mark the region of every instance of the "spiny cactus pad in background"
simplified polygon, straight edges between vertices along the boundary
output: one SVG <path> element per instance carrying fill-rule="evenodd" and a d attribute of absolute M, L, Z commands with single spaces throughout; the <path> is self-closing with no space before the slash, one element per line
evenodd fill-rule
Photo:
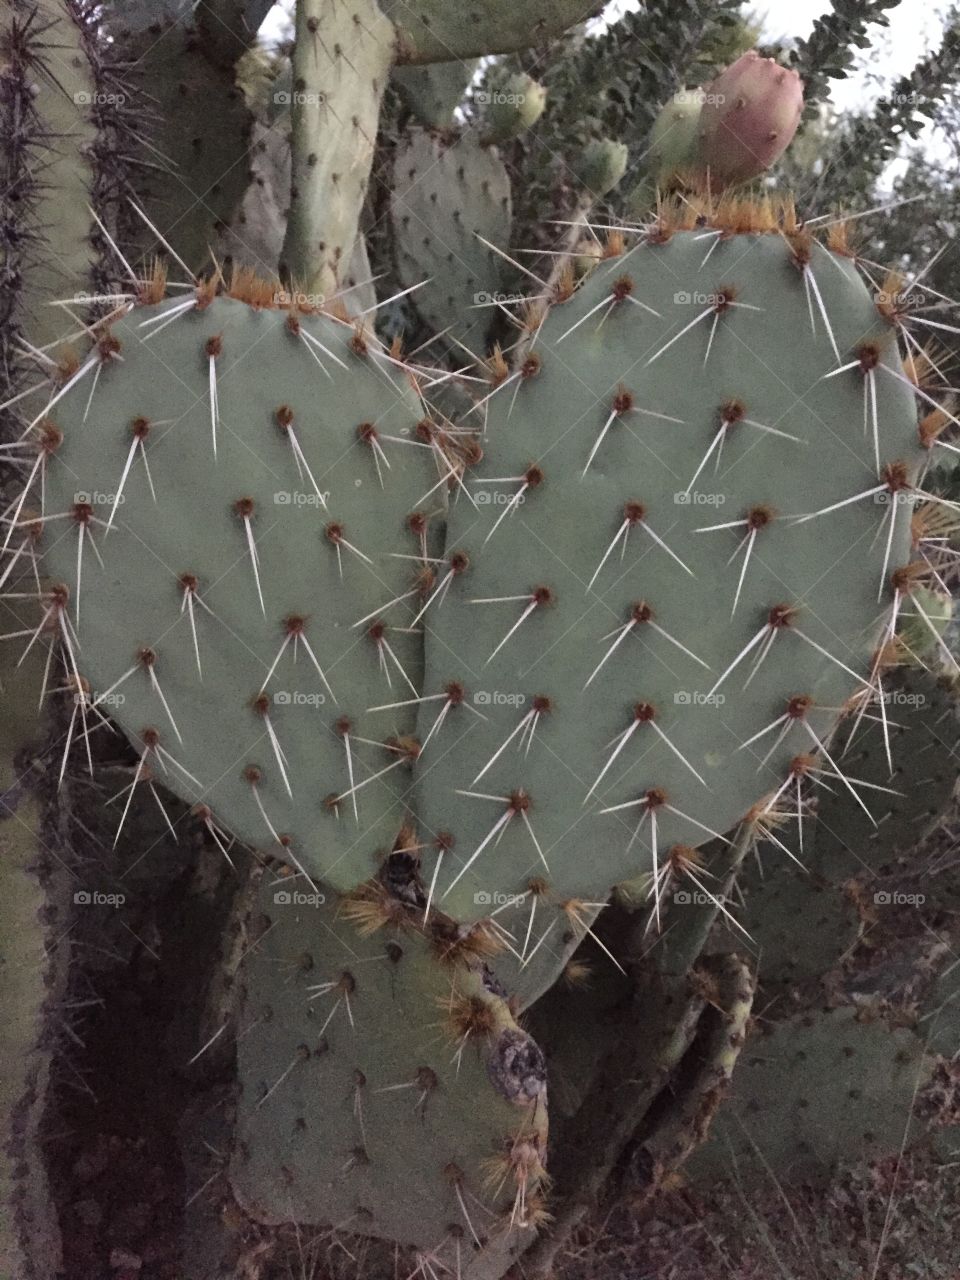
<path fill-rule="evenodd" d="M 482 960 L 435 926 L 427 933 L 388 909 L 378 929 L 377 901 L 310 904 L 294 883 L 266 874 L 249 924 L 249 947 L 240 977 L 246 989 L 238 1045 L 242 1090 L 231 1178 L 242 1205 L 259 1220 L 321 1223 L 414 1245 L 453 1263 L 460 1252 L 465 1260 L 480 1241 L 536 1218 L 546 1141 L 546 1096 L 542 1057 L 535 1043 L 517 1025 L 486 977 Z"/>
<path fill-rule="evenodd" d="M 884 680 L 885 702 L 872 708 L 858 726 L 852 718 L 837 736 L 831 752 L 846 774 L 869 785 L 860 791 L 876 822 L 876 826 L 847 790 L 824 778 L 834 790 L 814 787 L 817 804 L 813 818 L 804 818 L 802 846 L 793 834 L 777 831 L 777 839 L 788 844 L 797 861 L 790 860 L 779 847 L 766 846 L 760 862 L 747 863 L 737 883 L 745 903 L 740 916 L 753 941 L 728 929 L 724 933 L 726 947 L 757 952 L 760 983 L 767 987 L 817 982 L 841 961 L 856 940 L 860 923 L 855 903 L 844 887 L 855 877 L 863 877 L 866 902 L 873 898 L 873 881 L 882 867 L 909 853 L 950 804 L 958 771 L 955 694 L 927 671 L 905 668 Z M 887 741 L 894 766 L 887 760 Z"/>
<path fill-rule="evenodd" d="M 498 935 L 504 940 L 504 949 L 492 963 L 498 979 L 509 993 L 517 1010 L 525 1011 L 558 981 L 580 946 L 601 965 L 623 972 L 603 943 L 599 942 L 595 927 L 605 904 L 574 901 L 557 902 L 545 882 L 534 876 L 528 884 L 526 891 L 511 903 L 491 902 L 488 911 Z"/>
<path fill-rule="evenodd" d="M 391 15 L 397 24 L 397 41 L 402 61 L 414 63 L 444 61 L 454 57 L 470 57 L 515 51 L 555 38 L 602 7 L 598 0 L 528 0 L 521 6 L 513 0 L 470 0 L 463 6 L 452 7 L 446 0 L 416 0 L 401 6 L 391 6 Z"/>
<path fill-rule="evenodd" d="M 602 901 L 617 882 L 651 869 L 654 820 L 658 853 L 728 831 L 761 797 L 792 791 L 792 770 L 832 769 L 823 747 L 840 707 L 855 693 L 864 694 L 890 601 L 889 574 L 910 556 L 909 504 L 873 499 L 908 494 L 922 460 L 913 387 L 905 384 L 895 338 L 851 263 L 798 235 L 738 234 L 707 219 L 706 231 L 663 229 L 596 269 L 573 297 L 531 322 L 535 335 L 510 374 L 501 369 L 486 403 L 485 459 L 467 484 L 487 505 L 457 504 L 449 520 L 446 556 L 469 557 L 427 632 L 427 697 L 467 678 L 488 700 L 484 716 L 424 774 L 416 802 L 424 826 L 456 837 L 437 875 L 437 902 L 461 919 L 485 914 L 481 894 L 522 892 L 531 876 L 542 877 L 557 897 Z M 807 294 L 816 285 L 830 324 L 815 309 L 813 333 Z M 877 384 L 877 412 L 863 435 L 864 402 Z M 423 874 L 433 877 L 437 853 L 429 852 Z M 436 715 L 428 701 L 422 709 L 422 727 Z"/>
<path fill-rule="evenodd" d="M 450 129 L 456 124 L 456 109 L 461 102 L 479 64 L 479 60 L 469 59 L 435 63 L 419 66 L 398 66 L 393 68 L 392 79 L 399 89 L 405 102 L 420 123 L 431 128 Z"/>
<path fill-rule="evenodd" d="M 132 73 L 151 101 L 143 124 L 152 141 L 152 163 L 137 193 L 152 224 L 192 270 L 198 271 L 211 265 L 211 248 L 216 253 L 219 237 L 244 194 L 248 174 L 247 157 L 252 119 L 236 82 L 233 60 L 218 61 L 197 33 L 192 15 L 162 19 L 140 28 L 122 8 L 115 22 L 109 23 L 117 41 L 118 54 L 134 69 Z M 162 251 L 162 242 L 146 227 L 142 227 L 139 244 L 145 256 Z M 243 48 L 236 44 L 234 59 Z"/>
<path fill-rule="evenodd" d="M 799 1016 L 751 1039 L 739 1062 L 725 1108 L 716 1121 L 711 1141 L 693 1156 L 690 1167 L 692 1181 L 735 1173 L 754 1182 L 767 1180 L 772 1169 L 778 1180 L 825 1183 L 837 1163 L 871 1160 L 900 1150 L 918 1087 L 929 1076 L 931 1064 L 923 1055 L 923 1044 L 913 1031 L 878 1020 L 858 1021 L 855 1009 L 841 1008 Z"/>
<path fill-rule="evenodd" d="M 494 300 L 501 286 L 503 260 L 477 237 L 499 246 L 508 242 L 511 219 L 510 183 L 504 165 L 494 150 L 482 146 L 471 132 L 451 141 L 440 139 L 423 130 L 413 130 L 395 154 L 391 214 L 396 238 L 398 275 L 406 288 L 419 286 L 411 296 L 423 318 L 437 334 L 454 326 L 459 338 L 474 332 L 480 342 L 490 323 Z"/>
<path fill-rule="evenodd" d="M 374 875 L 401 827 L 415 743 L 409 739 L 415 707 L 369 714 L 370 707 L 415 698 L 421 686 L 420 637 L 379 616 L 398 595 L 419 599 L 432 517 L 442 509 L 444 492 L 433 450 L 416 444 L 423 408 L 404 370 L 393 365 L 375 340 L 325 315 L 292 313 L 202 292 L 129 311 L 81 364 L 74 386 L 51 405 L 45 434 L 46 516 L 43 544 L 53 587 L 47 619 L 100 706 L 109 707 L 142 755 L 138 779 L 159 781 L 188 801 L 211 807 L 215 824 L 346 890 Z M 29 500 L 40 506 L 40 464 Z"/>

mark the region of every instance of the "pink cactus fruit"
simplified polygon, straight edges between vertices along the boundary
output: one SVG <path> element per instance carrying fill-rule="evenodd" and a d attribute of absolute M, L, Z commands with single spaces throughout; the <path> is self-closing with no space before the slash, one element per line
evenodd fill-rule
<path fill-rule="evenodd" d="M 700 156 L 702 164 L 709 169 L 712 185 L 727 185 L 746 181 L 763 173 L 780 157 L 795 135 L 804 107 L 802 81 L 797 73 L 752 50 L 744 54 L 705 87 L 700 117 Z"/>

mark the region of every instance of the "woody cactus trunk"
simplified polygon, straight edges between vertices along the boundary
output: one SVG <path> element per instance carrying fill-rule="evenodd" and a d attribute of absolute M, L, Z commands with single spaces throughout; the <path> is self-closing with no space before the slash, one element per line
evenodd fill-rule
<path fill-rule="evenodd" d="M 556 251 L 515 252 L 531 147 L 576 108 L 569 66 L 597 69 L 587 1 L 297 4 L 290 48 L 257 43 L 265 5 L 79 7 L 71 0 L 5 0 L 2 13 L 4 508 L 2 516 L 4 901 L 0 979 L 10 996 L 0 1259 L 11 1275 L 46 1280 L 98 1265 L 169 1274 L 111 1236 L 79 1253 L 66 1172 L 49 1155 L 67 1052 L 61 1010 L 87 1007 L 89 906 L 134 911 L 120 923 L 155 958 L 171 1008 L 160 1035 L 146 1017 L 129 1035 L 141 1062 L 155 1048 L 182 1140 L 173 1162 L 178 1276 L 281 1276 L 303 1232 L 357 1243 L 359 1275 L 393 1274 L 402 1250 L 411 1276 L 549 1276 L 574 1233 L 625 1188 L 645 1213 L 682 1166 L 711 1168 L 710 1125 L 787 1098 L 771 1160 L 790 1162 L 790 1130 L 803 1136 L 805 1026 L 825 1099 L 838 1055 L 870 1064 L 869 1106 L 914 1091 L 948 1056 L 890 1018 L 859 1039 L 847 1010 L 776 1022 L 783 1075 L 736 1063 L 755 1036 L 754 993 L 817 989 L 856 945 L 869 878 L 910 851 L 953 802 L 956 742 L 949 568 L 960 505 L 924 487 L 930 465 L 960 447 L 915 273 L 881 276 L 841 219 L 813 215 L 767 181 L 803 116 L 802 77 L 825 84 L 827 49 L 813 38 L 791 69 L 751 49 L 696 90 L 678 90 L 719 35 L 708 5 L 689 4 L 695 41 L 645 108 L 640 184 L 634 131 L 611 135 L 612 97 L 567 149 Z M 812 1130 L 806 1149 L 825 1168 L 842 1144 Z M 114 918 L 93 949 L 125 956 Z M 855 1136 L 869 1124 L 848 1099 L 838 1104 Z M 629 14 L 619 33 L 629 50 L 645 29 Z M 116 876 L 128 892 L 104 893 L 93 869 Z M 859 19 L 837 19 L 844 40 L 860 40 Z M 54 863 L 75 879 L 72 911 Z"/>

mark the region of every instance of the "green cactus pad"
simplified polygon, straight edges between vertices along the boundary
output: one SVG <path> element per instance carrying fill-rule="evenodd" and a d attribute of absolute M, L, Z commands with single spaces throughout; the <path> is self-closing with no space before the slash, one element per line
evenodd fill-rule
<path fill-rule="evenodd" d="M 531 1211 L 541 1177 L 546 1137 L 546 1099 L 542 1057 L 535 1043 L 517 1027 L 477 959 L 445 953 L 446 941 L 404 922 L 358 933 L 350 918 L 349 903 L 298 904 L 290 883 L 267 874 L 248 925 L 250 947 L 240 977 L 245 989 L 239 1045 L 240 1104 L 231 1178 L 242 1207 L 261 1221 L 320 1223 L 413 1245 L 452 1261 L 460 1244 L 465 1259 L 478 1241 L 499 1236 L 510 1219 L 518 1186 L 506 1157 L 530 1161 L 526 1192 Z"/>
<path fill-rule="evenodd" d="M 411 296 L 424 320 L 439 334 L 454 324 L 458 337 L 480 342 L 489 326 L 502 279 L 502 260 L 477 238 L 478 234 L 493 245 L 508 243 L 511 220 L 510 178 L 495 151 L 482 147 L 472 133 L 447 142 L 421 130 L 413 130 L 395 155 L 391 212 L 397 244 L 397 271 L 405 288 L 418 287 Z"/>
<path fill-rule="evenodd" d="M 446 0 L 417 0 L 393 9 L 392 16 L 396 22 L 400 60 L 404 62 L 442 62 L 454 57 L 475 57 L 517 51 L 555 38 L 600 8 L 596 0 L 529 0 L 520 7 L 512 0 L 471 0 L 464 6 L 451 7 Z"/>
<path fill-rule="evenodd" d="M 421 124 L 438 129 L 451 129 L 456 123 L 455 110 L 460 104 L 479 64 L 478 60 L 469 59 L 428 64 L 423 66 L 398 66 L 393 69 L 392 79 L 399 89 L 407 105 Z"/>
<path fill-rule="evenodd" d="M 414 699 L 421 685 L 421 637 L 378 615 L 395 597 L 418 592 L 419 555 L 430 547 L 430 516 L 442 512 L 444 496 L 432 450 L 413 443 L 424 410 L 408 379 L 371 337 L 361 342 L 354 327 L 319 314 L 295 314 L 202 293 L 199 305 L 166 321 L 178 300 L 131 310 L 87 360 L 87 372 L 51 409 L 64 436 L 47 468 L 46 515 L 44 541 L 49 575 L 68 586 L 76 659 L 96 699 L 123 725 L 152 776 L 189 802 L 208 805 L 216 823 L 254 846 L 267 847 L 313 876 L 348 890 L 371 876 L 392 845 L 405 815 L 415 706 L 373 713 L 368 708 Z M 217 392 L 216 455 L 210 394 L 212 368 Z M 85 526 L 81 591 L 77 592 L 77 550 Z"/>
<path fill-rule="evenodd" d="M 483 462 L 467 482 L 478 503 L 458 502 L 449 522 L 447 553 L 470 557 L 430 621 L 427 642 L 428 695 L 468 677 L 485 714 L 424 773 L 417 804 L 423 826 L 457 838 L 437 876 L 437 902 L 457 917 L 477 916 L 475 894 L 520 893 L 532 875 L 542 877 L 559 899 L 605 900 L 613 884 L 651 869 L 651 806 L 656 810 L 658 851 L 728 832 L 761 799 L 785 788 L 796 757 L 819 750 L 847 699 L 864 686 L 882 630 L 889 572 L 910 558 L 909 504 L 874 502 L 887 491 L 862 426 L 866 379 L 857 360 L 878 357 L 877 453 L 898 493 L 912 482 L 922 461 L 913 391 L 901 381 L 897 345 L 851 262 L 819 249 L 812 268 L 839 352 L 835 354 L 820 316 L 813 334 L 805 287 L 791 244 L 779 235 L 734 233 L 664 232 L 603 263 L 572 298 L 552 308 L 475 418 L 487 415 Z"/>
<path fill-rule="evenodd" d="M 858 1022 L 854 1009 L 841 1008 L 802 1016 L 774 1026 L 768 1034 L 753 1037 L 742 1054 L 723 1111 L 714 1123 L 712 1140 L 690 1159 L 691 1181 L 732 1174 L 754 1181 L 769 1179 L 771 1169 L 781 1181 L 825 1183 L 837 1163 L 864 1161 L 899 1151 L 917 1089 L 930 1075 L 930 1060 L 924 1059 L 922 1041 L 909 1029 L 892 1027 L 882 1021 Z"/>
<path fill-rule="evenodd" d="M 491 966 L 519 1012 L 526 1010 L 557 982 L 566 966 L 580 946 L 601 964 L 613 968 L 613 964 L 595 943 L 594 927 L 603 910 L 603 904 L 565 904 L 555 902 L 540 882 L 535 880 L 524 895 L 513 904 L 490 904 L 488 909 L 505 941 L 505 948 Z M 585 942 L 589 933 L 594 933 L 594 942 Z"/>
<path fill-rule="evenodd" d="M 885 710 L 894 769 L 891 776 L 879 707 L 870 708 L 870 719 L 844 725 L 830 752 L 846 774 L 876 787 L 891 788 L 897 795 L 860 789 L 878 825 L 874 825 L 847 789 L 835 779 L 824 779 L 834 790 L 813 787 L 818 809 L 813 820 L 805 820 L 803 848 L 793 834 L 778 833 L 801 863 L 792 862 L 779 847 L 765 846 L 761 860 L 748 862 L 737 882 L 745 904 L 738 916 L 754 943 L 727 929 L 723 934 L 726 947 L 756 950 L 760 981 L 765 986 L 814 984 L 842 960 L 857 938 L 861 919 L 845 885 L 855 877 L 863 877 L 867 903 L 878 893 L 877 909 L 883 910 L 883 889 L 875 890 L 874 879 L 882 867 L 908 855 L 948 808 L 960 766 L 954 694 L 926 670 L 904 669 L 884 678 Z"/>

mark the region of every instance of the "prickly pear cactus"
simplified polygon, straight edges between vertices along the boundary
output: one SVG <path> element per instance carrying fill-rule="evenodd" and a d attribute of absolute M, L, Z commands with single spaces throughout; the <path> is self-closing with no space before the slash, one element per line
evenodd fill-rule
<path fill-rule="evenodd" d="M 621 257 L 609 257 L 572 297 L 563 279 L 555 306 L 530 318 L 531 337 L 510 371 L 499 366 L 478 418 L 486 454 L 467 488 L 497 491 L 502 503 L 453 508 L 444 555 L 462 565 L 428 629 L 426 699 L 468 676 L 488 700 L 484 720 L 436 761 L 417 790 L 423 826 L 452 832 L 454 847 L 425 853 L 424 875 L 436 878 L 438 904 L 463 919 L 485 914 L 485 893 L 522 893 L 531 874 L 542 877 L 558 897 L 602 901 L 620 879 L 663 867 L 664 851 L 726 832 L 759 801 L 792 792 L 795 777 L 832 770 L 827 740 L 840 709 L 852 696 L 866 697 L 883 628 L 877 599 L 892 599 L 891 574 L 910 554 L 909 496 L 922 460 L 913 387 L 904 375 L 894 334 L 849 260 L 825 250 L 760 208 L 755 232 L 731 234 L 738 206 L 695 231 L 663 221 Z M 869 432 L 852 435 L 845 424 L 862 421 L 867 402 Z M 423 703 L 421 736 L 435 716 L 434 702 Z"/>
<path fill-rule="evenodd" d="M 489 1238 L 514 1231 L 523 1238 L 542 1212 L 540 1189 L 545 1180 L 546 1096 L 542 1056 L 534 1041 L 518 1027 L 484 967 L 484 939 L 470 940 L 452 934 L 437 919 L 424 933 L 416 916 L 384 898 L 318 902 L 290 881 L 266 873 L 248 926 L 249 946 L 240 978 L 245 988 L 239 1040 L 240 1107 L 231 1179 L 242 1206 L 261 1221 L 323 1223 L 416 1246 L 453 1268 Z"/>
<path fill-rule="evenodd" d="M 411 763 L 421 748 L 411 737 L 421 680 L 420 637 L 409 628 L 426 592 L 433 520 L 441 514 L 450 464 L 405 370 L 361 329 L 326 316 L 272 308 L 269 287 L 256 286 L 246 301 L 208 291 L 134 308 L 110 330 L 57 391 L 36 428 L 40 445 L 29 498 L 37 504 L 45 481 L 44 547 L 51 584 L 39 608 L 72 670 L 86 680 L 92 707 L 114 714 L 135 745 L 141 761 L 126 800 L 159 782 L 202 810 L 204 818 L 255 846 L 269 848 L 305 874 L 349 890 L 375 873 L 403 825 Z M 403 619 L 390 615 L 399 598 L 412 609 Z"/>
<path fill-rule="evenodd" d="M 508 243 L 511 218 L 511 199 L 508 175 L 495 150 L 482 146 L 472 132 L 447 141 L 422 130 L 412 130 L 395 154 L 391 212 L 397 247 L 397 269 L 402 284 L 413 291 L 413 301 L 425 321 L 438 334 L 454 326 L 456 336 L 482 343 L 501 287 L 503 261 L 490 246 Z"/>

